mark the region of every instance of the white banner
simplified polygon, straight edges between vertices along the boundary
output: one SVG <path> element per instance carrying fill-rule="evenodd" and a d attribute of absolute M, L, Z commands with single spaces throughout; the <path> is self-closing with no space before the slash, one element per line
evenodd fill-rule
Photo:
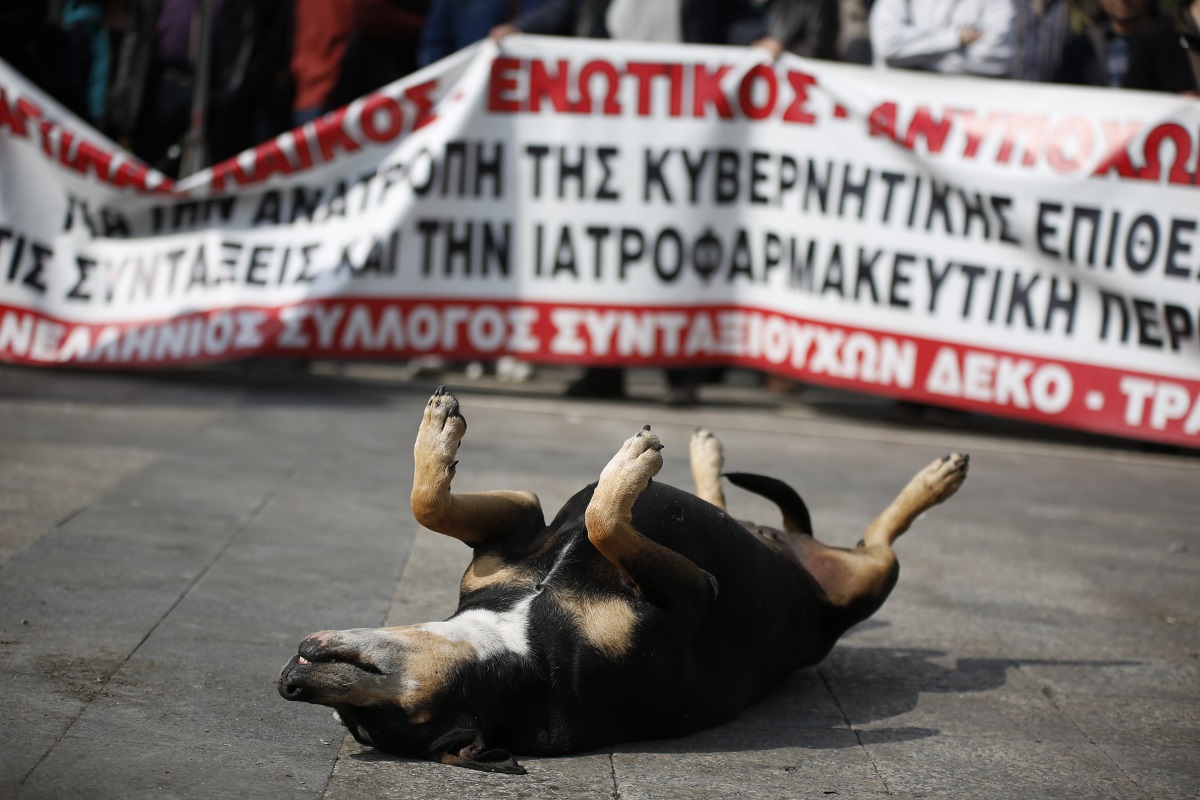
<path fill-rule="evenodd" d="M 527 36 L 480 44 L 176 185 L 148 170 L 0 64 L 0 357 L 13 363 L 149 367 L 260 355 L 398 359 L 435 353 L 464 358 L 510 355 L 545 363 L 742 365 L 820 383 L 924 402 L 1193 447 L 1200 443 L 1200 101 L 1170 96 L 890 72 L 725 47 L 657 46 Z"/>

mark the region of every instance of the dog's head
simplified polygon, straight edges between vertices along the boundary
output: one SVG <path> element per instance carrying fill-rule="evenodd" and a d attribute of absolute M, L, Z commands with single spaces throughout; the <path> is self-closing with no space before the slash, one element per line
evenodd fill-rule
<path fill-rule="evenodd" d="M 278 690 L 285 699 L 330 706 L 358 742 L 397 755 L 421 758 L 487 771 L 522 774 L 526 771 L 506 752 L 484 746 L 481 725 L 462 690 L 464 674 L 479 657 L 470 640 L 451 638 L 433 630 L 434 625 L 320 632 L 307 637 L 281 673 Z"/>

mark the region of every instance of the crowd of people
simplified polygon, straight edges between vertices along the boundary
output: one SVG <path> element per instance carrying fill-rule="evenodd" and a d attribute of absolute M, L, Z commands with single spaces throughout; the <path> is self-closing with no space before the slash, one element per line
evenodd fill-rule
<path fill-rule="evenodd" d="M 775 57 L 785 51 L 806 57 L 872 64 L 881 69 L 911 69 L 1003 79 L 1133 88 L 1196 95 L 1200 89 L 1200 0 L 716 0 L 5 0 L 0 9 L 0 56 L 81 117 L 164 174 L 178 176 L 189 135 L 196 135 L 195 88 L 204 84 L 203 163 L 214 163 L 329 111 L 488 36 L 498 40 L 517 33 L 610 38 L 633 41 L 741 45 L 761 48 Z M 624 393 L 620 369 L 592 369 L 570 388 L 570 394 L 613 397 Z M 688 404 L 710 372 L 684 369 L 667 371 L 668 402 Z"/>
<path fill-rule="evenodd" d="M 1200 0 L 752 0 L 5 0 L 0 9 L 0 55 L 87 121 L 166 174 L 178 175 L 181 146 L 193 117 L 191 106 L 196 79 L 198 10 L 207 3 L 211 16 L 205 131 L 208 162 L 217 161 L 319 115 L 488 36 L 498 39 L 519 32 L 556 35 L 757 46 L 771 52 L 946 73 L 1196 94 L 1200 86 Z"/>

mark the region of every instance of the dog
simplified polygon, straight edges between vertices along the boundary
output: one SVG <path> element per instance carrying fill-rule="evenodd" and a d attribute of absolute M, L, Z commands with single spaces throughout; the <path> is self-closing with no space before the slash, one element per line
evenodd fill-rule
<path fill-rule="evenodd" d="M 723 446 L 709 431 L 697 430 L 689 443 L 695 495 L 652 480 L 662 467 L 662 444 L 648 425 L 626 440 L 595 483 L 576 493 L 547 526 L 537 495 L 527 491 L 451 492 L 466 422 L 455 397 L 440 386 L 426 405 L 414 448 L 413 515 L 421 525 L 473 547 L 473 559 L 461 580 L 459 609 L 448 620 L 410 626 L 318 632 L 306 638 L 281 673 L 278 688 L 283 698 L 329 706 L 358 742 L 392 754 L 495 772 L 524 774 L 512 753 L 539 756 L 594 749 L 620 742 L 682 736 L 729 720 L 796 670 L 822 661 L 843 633 L 878 610 L 896 583 L 899 566 L 892 545 L 922 512 L 952 496 L 967 478 L 968 456 L 955 453 L 922 469 L 868 528 L 855 548 L 830 547 L 814 539 L 808 510 L 797 493 L 781 481 L 747 473 L 722 474 Z M 773 500 L 782 511 L 782 530 L 737 521 L 726 513 L 722 478 Z"/>

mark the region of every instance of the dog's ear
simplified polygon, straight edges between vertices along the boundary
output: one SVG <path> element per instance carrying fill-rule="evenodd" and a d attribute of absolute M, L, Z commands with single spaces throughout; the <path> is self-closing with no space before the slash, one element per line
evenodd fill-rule
<path fill-rule="evenodd" d="M 512 754 L 504 750 L 487 748 L 482 739 L 482 734 L 474 724 L 473 720 L 459 719 L 459 726 L 446 733 L 435 741 L 428 757 L 432 760 L 445 764 L 483 771 L 507 774 L 526 774 L 526 770 L 518 764 Z"/>
<path fill-rule="evenodd" d="M 514 756 L 505 750 L 485 748 L 481 742 L 478 741 L 456 752 L 444 752 L 438 759 L 440 763 L 488 772 L 518 775 L 527 774 L 527 770 L 517 763 Z"/>

